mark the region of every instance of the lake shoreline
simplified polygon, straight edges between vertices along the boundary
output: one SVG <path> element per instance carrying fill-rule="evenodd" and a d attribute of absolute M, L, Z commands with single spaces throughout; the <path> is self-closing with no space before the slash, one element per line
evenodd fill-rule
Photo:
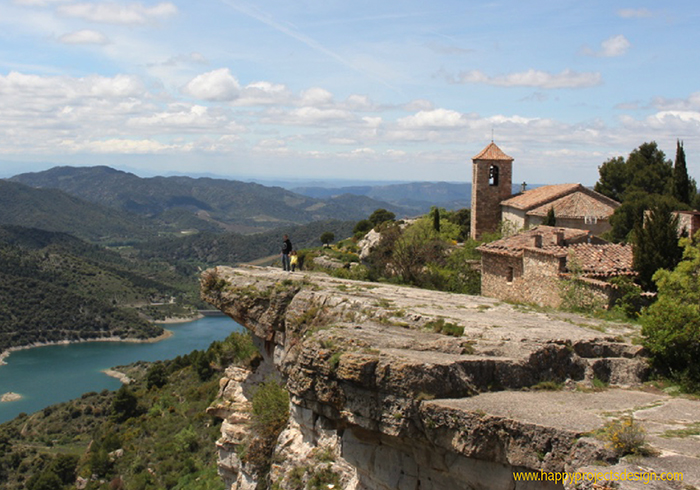
<path fill-rule="evenodd" d="M 6 365 L 5 359 L 10 356 L 13 352 L 40 347 L 56 345 L 66 345 L 90 342 L 117 342 L 140 343 L 155 343 L 166 339 L 172 336 L 173 332 L 163 328 L 163 333 L 155 337 L 144 339 L 113 337 L 108 337 L 92 339 L 68 340 L 64 340 L 49 342 L 41 342 L 29 344 L 22 346 L 11 347 L 1 352 L 0 353 L 0 366 Z M 168 323 L 184 323 L 191 320 L 181 320 L 176 322 L 174 321 Z"/>
<path fill-rule="evenodd" d="M 21 352 L 17 352 L 7 359 L 6 365 L 0 367 L 0 395 L 11 392 L 24 397 L 14 402 L 0 403 L 0 423 L 11 420 L 21 413 L 31 414 L 48 406 L 79 398 L 85 393 L 118 390 L 123 383 L 112 373 L 105 374 L 105 370 L 122 371 L 130 377 L 130 371 L 125 367 L 137 362 L 157 362 L 188 355 L 194 350 L 206 350 L 212 342 L 224 340 L 231 332 L 243 332 L 244 328 L 229 317 L 206 317 L 194 321 L 180 322 L 171 326 L 163 325 L 167 330 L 174 332 L 171 337 L 161 342 L 149 338 L 148 343 L 132 339 L 131 343 L 120 339 L 110 342 L 73 343 L 69 345 L 49 346 L 45 349 L 32 349 L 27 347 Z"/>

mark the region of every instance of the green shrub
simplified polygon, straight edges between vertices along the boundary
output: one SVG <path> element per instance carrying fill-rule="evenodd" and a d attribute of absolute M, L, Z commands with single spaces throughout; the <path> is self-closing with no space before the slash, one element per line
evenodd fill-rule
<path fill-rule="evenodd" d="M 251 404 L 252 406 L 252 415 L 251 420 L 254 431 L 263 437 L 276 437 L 283 428 L 287 421 L 289 416 L 289 396 L 284 386 L 279 382 L 275 380 L 267 380 L 258 386 L 252 396 Z"/>
<path fill-rule="evenodd" d="M 340 482 L 341 482 L 340 477 L 337 473 L 333 471 L 331 467 L 328 466 L 315 471 L 309 480 L 307 486 L 308 490 L 327 490 L 330 488 L 339 488 Z"/>
<path fill-rule="evenodd" d="M 646 443 L 646 434 L 644 428 L 631 416 L 627 416 L 620 419 L 608 422 L 602 430 L 601 438 L 609 443 L 612 449 L 619 455 L 636 454 L 641 455 L 646 453 L 645 445 Z"/>

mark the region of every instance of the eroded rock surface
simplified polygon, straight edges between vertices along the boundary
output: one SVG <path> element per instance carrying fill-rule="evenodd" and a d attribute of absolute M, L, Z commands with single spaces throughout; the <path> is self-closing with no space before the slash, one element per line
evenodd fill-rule
<path fill-rule="evenodd" d="M 681 485 L 700 485 L 698 437 L 677 429 L 698 424 L 699 402 L 639 390 L 648 372 L 643 350 L 625 339 L 638 334 L 631 326 L 527 309 L 486 298 L 436 292 L 391 285 L 340 280 L 320 274 L 288 273 L 273 269 L 220 267 L 206 273 L 216 275 L 215 287 L 203 287 L 203 298 L 252 331 L 266 361 L 253 373 L 230 367 L 221 383 L 220 401 L 209 410 L 224 418 L 220 448 L 220 471 L 230 489 L 255 489 L 256 479 L 235 454 L 247 433 L 247 387 L 272 374 L 284 380 L 291 397 L 291 419 L 277 441 L 269 483 L 284 489 L 303 488 L 310 476 L 322 470 L 339 476 L 341 488 L 382 490 L 563 488 L 559 483 L 514 481 L 513 471 L 574 471 L 584 468 L 650 468 L 659 471 L 685 471 L 683 483 L 656 482 L 644 488 L 688 488 Z M 633 415 L 644 425 L 657 452 L 654 457 L 623 461 L 593 434 L 612 418 Z M 618 488 L 638 488 L 629 482 L 619 482 Z M 610 386 L 602 391 L 593 391 L 593 384 Z M 543 392 L 542 388 L 564 388 Z"/>

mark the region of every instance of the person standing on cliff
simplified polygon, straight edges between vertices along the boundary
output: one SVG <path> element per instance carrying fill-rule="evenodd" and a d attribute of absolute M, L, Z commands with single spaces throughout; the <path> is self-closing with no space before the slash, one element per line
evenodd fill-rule
<path fill-rule="evenodd" d="M 292 244 L 287 234 L 283 235 L 283 243 L 281 251 L 282 259 L 282 264 L 283 270 L 291 272 L 290 259 L 290 254 L 292 250 Z"/>

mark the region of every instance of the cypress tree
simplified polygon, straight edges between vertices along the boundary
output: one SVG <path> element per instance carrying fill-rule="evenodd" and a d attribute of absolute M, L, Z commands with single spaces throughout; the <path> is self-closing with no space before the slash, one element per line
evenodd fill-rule
<path fill-rule="evenodd" d="M 677 147 L 675 163 L 673 170 L 673 175 L 672 186 L 673 184 L 672 194 L 677 200 L 686 204 L 691 204 L 690 181 L 688 176 L 684 149 L 683 147 L 683 143 L 677 140 Z"/>
<path fill-rule="evenodd" d="M 672 216 L 672 205 L 667 201 L 658 201 L 649 212 L 643 224 L 638 224 L 635 228 L 635 244 L 633 250 L 633 266 L 639 275 L 639 282 L 644 289 L 650 291 L 656 291 L 656 285 L 651 278 L 658 269 L 673 270 L 682 258 L 683 251 L 679 244 L 678 229 L 678 216 Z"/>
<path fill-rule="evenodd" d="M 440 213 L 438 208 L 437 207 L 433 207 L 433 228 L 435 232 L 439 233 L 440 231 Z"/>
<path fill-rule="evenodd" d="M 542 223 L 543 225 L 550 226 L 556 226 L 556 219 L 555 212 L 553 207 L 550 207 L 546 216 Z"/>

